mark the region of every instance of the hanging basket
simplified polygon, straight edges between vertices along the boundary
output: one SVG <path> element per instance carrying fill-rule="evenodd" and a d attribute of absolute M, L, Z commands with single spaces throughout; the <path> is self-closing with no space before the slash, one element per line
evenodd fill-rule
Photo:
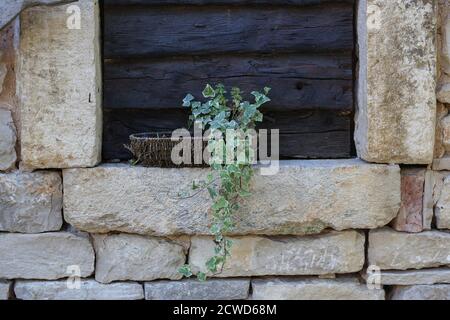
<path fill-rule="evenodd" d="M 169 168 L 174 167 L 203 167 L 208 165 L 202 159 L 202 164 L 194 164 L 194 146 L 195 142 L 200 140 L 202 143 L 202 155 L 208 143 L 204 141 L 201 137 L 186 137 L 182 139 L 188 139 L 187 144 L 190 140 L 191 148 L 190 163 L 182 163 L 177 165 L 172 161 L 171 156 L 173 147 L 179 144 L 182 138 L 171 140 L 172 133 L 168 132 L 150 132 L 148 133 L 139 133 L 130 135 L 130 145 L 125 146 L 133 155 L 137 164 L 138 163 L 147 167 L 165 167 Z"/>

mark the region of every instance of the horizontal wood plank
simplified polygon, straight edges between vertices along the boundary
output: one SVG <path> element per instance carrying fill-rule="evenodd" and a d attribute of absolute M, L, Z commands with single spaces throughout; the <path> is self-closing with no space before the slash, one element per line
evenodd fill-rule
<path fill-rule="evenodd" d="M 228 86 L 238 86 L 247 93 L 246 98 L 250 98 L 248 93 L 254 90 L 261 90 L 265 85 L 272 88 L 270 95 L 272 101 L 268 104 L 268 108 L 280 110 L 293 109 L 319 109 L 352 110 L 353 100 L 352 59 L 351 55 L 339 55 L 293 55 L 271 56 L 226 56 L 204 57 L 186 57 L 130 61 L 126 62 L 120 60 L 106 61 L 104 65 L 104 107 L 109 108 L 126 108 L 163 109 L 180 107 L 182 99 L 188 92 L 201 99 L 201 90 L 206 83 L 214 84 L 222 83 Z"/>
<path fill-rule="evenodd" d="M 129 58 L 170 55 L 200 55 L 220 53 L 231 53 L 316 52 L 344 51 L 351 52 L 353 48 L 353 8 L 351 4 L 331 3 L 315 6 L 296 7 L 250 6 L 232 6 L 228 7 L 216 6 L 126 6 L 104 6 L 104 58 Z"/>
<path fill-rule="evenodd" d="M 351 156 L 351 114 L 341 115 L 337 113 L 325 111 L 295 111 L 293 112 L 265 112 L 265 121 L 259 128 L 280 129 L 280 154 L 282 158 L 343 158 Z M 129 134 L 143 132 L 165 132 L 180 128 L 186 127 L 188 115 L 188 109 L 171 109 L 158 112 L 151 110 L 129 109 L 105 109 L 104 114 L 104 128 L 103 157 L 105 161 L 114 159 L 127 160 L 132 157 L 123 145 L 128 143 Z"/>
<path fill-rule="evenodd" d="M 300 6 L 317 5 L 329 3 L 347 3 L 351 4 L 355 3 L 355 0 L 104 0 L 104 4 L 107 6 L 124 5 L 128 6 L 133 5 L 256 5 L 260 4 L 271 5 L 298 5 Z"/>

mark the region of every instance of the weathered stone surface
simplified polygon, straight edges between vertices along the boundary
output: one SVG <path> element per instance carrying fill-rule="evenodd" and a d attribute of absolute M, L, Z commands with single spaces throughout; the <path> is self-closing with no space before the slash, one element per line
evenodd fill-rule
<path fill-rule="evenodd" d="M 66 232 L 56 232 L 52 233 L 32 234 L 18 234 L 0 233 L 0 247 L 3 251 L 0 255 L 0 278 L 9 279 L 45 279 L 52 280 L 71 276 L 70 269 L 74 266 L 79 267 L 81 277 L 86 277 L 91 275 L 94 270 L 94 252 L 89 240 Z"/>
<path fill-rule="evenodd" d="M 403 286 L 399 286 L 394 288 L 391 294 L 391 300 L 450 300 L 450 285 L 442 284 L 440 285 L 425 285 Z"/>
<path fill-rule="evenodd" d="M 320 235 L 297 237 L 263 237 L 253 236 L 232 238 L 233 244 L 231 251 L 231 257 L 224 266 L 223 272 L 215 275 L 217 277 L 244 276 L 287 275 L 320 275 L 336 273 L 350 273 L 360 271 L 364 263 L 364 234 L 354 231 L 345 231 L 343 232 L 332 232 Z M 205 263 L 214 253 L 214 243 L 210 237 L 192 237 L 189 258 L 189 262 L 192 267 L 193 272 L 206 271 Z"/>
<path fill-rule="evenodd" d="M 441 43 L 440 48 L 441 48 L 439 65 L 440 65 L 442 73 L 450 75 L 450 0 L 439 0 L 439 23 L 440 27 L 439 32 Z"/>
<path fill-rule="evenodd" d="M 109 283 L 113 281 L 120 280 L 150 281 L 156 279 L 180 279 L 181 275 L 177 270 L 185 264 L 186 258 L 183 246 L 167 240 L 158 238 L 149 238 L 141 236 L 124 234 L 114 234 L 112 235 L 94 235 L 94 244 L 96 255 L 96 266 L 95 279 L 102 283 Z"/>
<path fill-rule="evenodd" d="M 0 166 L 0 171 L 5 171 L 14 167 L 17 158 L 15 149 L 16 139 L 16 132 L 12 117 L 10 111 L 4 109 L 0 109 Z"/>
<path fill-rule="evenodd" d="M 443 120 L 447 117 L 448 113 L 448 110 L 445 105 L 441 103 L 437 103 L 436 119 L 435 142 L 434 151 L 434 155 L 433 166 L 435 160 L 443 157 L 446 151 L 443 142 L 443 132 L 445 124 Z"/>
<path fill-rule="evenodd" d="M 22 126 L 21 131 L 22 139 L 21 154 L 23 166 L 27 168 L 61 168 L 94 166 L 100 161 L 101 127 L 100 60 L 98 32 L 99 28 L 98 17 L 98 2 L 90 0 L 81 0 L 76 3 L 80 7 L 82 20 L 81 29 L 68 29 L 67 24 L 67 5 L 51 7 L 36 7 L 25 11 L 21 16 L 21 34 L 17 78 Z"/>
<path fill-rule="evenodd" d="M 440 50 L 438 57 L 440 69 L 440 74 L 438 83 L 437 88 L 437 98 L 440 102 L 445 103 L 450 103 L 450 0 L 439 0 L 439 16 L 438 43 L 438 47 Z"/>
<path fill-rule="evenodd" d="M 442 77 L 441 75 L 439 82 L 437 86 L 437 98 L 440 102 L 445 103 L 450 103 L 450 77 L 445 75 L 443 75 Z"/>
<path fill-rule="evenodd" d="M 444 117 L 441 121 L 442 139 L 442 144 L 446 151 L 450 150 L 450 116 L 446 115 L 448 116 Z"/>
<path fill-rule="evenodd" d="M 430 268 L 432 269 L 412 270 L 399 271 L 391 270 L 385 270 L 381 272 L 380 277 L 380 284 L 385 285 L 414 285 L 429 284 L 446 283 L 450 284 L 450 268 Z M 367 274 L 362 275 L 367 279 Z"/>
<path fill-rule="evenodd" d="M 434 216 L 434 199 L 435 185 L 436 175 L 434 171 L 430 170 L 426 170 L 425 176 L 424 189 L 423 201 L 422 224 L 424 230 L 431 230 L 432 221 Z"/>
<path fill-rule="evenodd" d="M 440 191 L 439 199 L 435 207 L 436 226 L 440 229 L 450 229 L 450 176 L 447 176 L 443 181 L 442 187 Z"/>
<path fill-rule="evenodd" d="M 5 64 L 4 63 L 0 63 L 0 95 L 2 92 L 4 79 L 5 79 L 7 72 L 7 68 Z M 0 54 L 0 60 L 2 56 L 2 55 L 1 51 Z"/>
<path fill-rule="evenodd" d="M 358 36 L 359 70 L 357 89 L 357 109 L 355 135 L 356 146 L 359 157 L 371 162 L 417 164 L 427 164 L 432 163 L 436 114 L 436 48 L 435 44 L 436 24 L 436 1 L 398 0 L 360 0 L 358 7 Z"/>
<path fill-rule="evenodd" d="M 23 300 L 139 300 L 144 298 L 143 286 L 139 283 L 127 282 L 118 282 L 110 284 L 102 284 L 90 279 L 80 279 L 80 288 L 68 288 L 67 280 L 51 281 L 17 281 L 14 287 L 14 291 L 17 298 Z M 72 281 L 70 285 L 75 285 Z"/>
<path fill-rule="evenodd" d="M 74 2 L 76 0 L 3 0 L 0 4 L 0 30 L 4 27 L 19 14 L 23 10 L 27 8 L 32 6 L 43 5 L 48 5 L 62 3 Z"/>
<path fill-rule="evenodd" d="M 400 174 L 398 166 L 375 165 L 356 160 L 309 161 L 281 161 L 279 173 L 271 176 L 255 176 L 253 186 L 253 195 L 242 203 L 235 234 L 299 234 L 318 233 L 328 227 L 338 230 L 351 229 L 369 229 L 388 224 L 397 214 L 400 202 Z M 69 169 L 63 171 L 64 191 L 64 209 L 65 219 L 79 229 L 95 233 L 114 231 L 162 236 L 174 234 L 209 234 L 210 219 L 207 214 L 211 204 L 208 193 L 204 191 L 193 197 L 182 199 L 178 193 L 190 190 L 193 180 L 205 179 L 208 170 L 190 168 L 176 169 L 148 168 L 117 164 L 87 169 Z"/>
<path fill-rule="evenodd" d="M 30 173 L 15 171 L 15 172 L 4 174 L 0 174 L 0 231 L 18 232 L 25 233 L 36 233 L 48 231 L 55 231 L 60 229 L 62 225 L 62 184 L 59 172 L 52 172 L 38 171 Z"/>
<path fill-rule="evenodd" d="M 250 279 L 209 279 L 205 282 L 201 282 L 196 279 L 187 279 L 180 281 L 174 281 L 166 280 L 150 282 L 145 283 L 145 298 L 148 300 L 242 300 L 248 298 L 250 283 Z"/>
<path fill-rule="evenodd" d="M 8 281 L 6 281 L 0 280 L 0 300 L 8 300 L 10 296 L 11 286 L 12 283 Z"/>
<path fill-rule="evenodd" d="M 253 293 L 252 298 L 256 300 L 385 300 L 385 294 L 384 290 L 378 289 L 369 290 L 366 285 L 362 284 L 355 278 L 340 278 L 332 280 L 311 278 L 313 279 L 275 278 L 268 279 L 256 279 L 252 280 L 252 285 Z"/>
<path fill-rule="evenodd" d="M 417 269 L 435 267 L 445 265 L 450 265 L 450 233 L 435 231 L 426 231 L 421 233 L 413 234 L 401 232 L 397 232 L 389 228 L 382 228 L 384 229 L 372 230 L 369 234 L 369 248 L 368 253 L 369 265 L 373 265 L 377 266 L 383 270 L 390 269 L 396 270 Z"/>
<path fill-rule="evenodd" d="M 418 168 L 409 168 L 407 169 L 402 169 L 401 174 L 401 206 L 398 214 L 391 224 L 394 229 L 398 231 L 411 232 L 421 232 L 423 229 L 423 200 L 425 177 L 426 169 Z"/>

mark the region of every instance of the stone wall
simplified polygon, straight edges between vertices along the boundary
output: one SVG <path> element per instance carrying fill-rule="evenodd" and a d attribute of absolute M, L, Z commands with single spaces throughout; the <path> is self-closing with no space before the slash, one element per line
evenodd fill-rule
<path fill-rule="evenodd" d="M 214 246 L 209 233 L 209 201 L 206 195 L 185 199 L 177 197 L 178 192 L 206 173 L 206 169 L 176 169 L 146 168 L 124 164 L 101 164 L 101 83 L 98 2 L 93 0 L 81 0 L 74 3 L 81 9 L 81 29 L 67 29 L 67 5 L 25 7 L 40 1 L 8 1 L 0 3 L 0 246 L 0 299 L 417 299 L 450 299 L 450 161 L 446 160 L 450 147 L 450 121 L 448 116 L 450 77 L 450 4 L 448 0 L 359 0 L 358 5 L 358 79 L 355 141 L 359 159 L 310 161 L 283 161 L 278 174 L 272 177 L 256 176 L 253 183 L 254 195 L 242 203 L 236 230 L 230 236 L 234 242 L 232 257 L 221 272 L 202 284 L 194 279 L 182 279 L 177 269 L 189 261 L 195 273 L 201 271 Z M 44 5 L 59 1 L 41 1 Z"/>

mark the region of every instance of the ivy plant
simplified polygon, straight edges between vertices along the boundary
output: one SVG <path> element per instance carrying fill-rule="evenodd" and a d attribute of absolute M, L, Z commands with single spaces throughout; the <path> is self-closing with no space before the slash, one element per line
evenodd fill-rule
<path fill-rule="evenodd" d="M 263 121 L 263 115 L 259 110 L 262 105 L 270 101 L 268 94 L 271 88 L 265 87 L 262 92 L 254 91 L 250 93 L 254 98 L 254 102 L 244 101 L 241 90 L 234 86 L 228 95 L 225 87 L 221 83 L 214 87 L 207 84 L 202 93 L 206 101 L 202 102 L 195 100 L 194 95 L 188 94 L 183 101 L 183 106 L 191 109 L 190 122 L 200 126 L 204 131 L 209 131 L 208 140 L 208 149 L 211 153 L 209 164 L 212 170 L 203 181 L 194 181 L 191 188 L 200 192 L 206 189 L 212 200 L 211 210 L 212 214 L 212 223 L 210 231 L 214 236 L 215 245 L 214 252 L 211 257 L 206 263 L 206 270 L 213 274 L 221 273 L 225 263 L 230 256 L 230 251 L 233 241 L 225 236 L 235 228 L 235 220 L 233 215 L 239 208 L 239 200 L 251 195 L 250 184 L 254 172 L 252 167 L 254 151 L 250 139 L 229 139 L 233 141 L 215 138 L 218 136 L 225 137 L 228 129 L 236 130 L 243 133 L 244 137 L 248 137 L 249 130 L 254 129 L 257 123 Z M 226 161 L 226 155 L 230 153 L 235 154 L 240 150 L 244 150 L 246 156 L 236 161 Z M 193 274 L 189 265 L 184 265 L 179 271 L 183 275 L 189 278 Z M 197 278 L 202 281 L 206 280 L 206 272 L 197 272 Z"/>

